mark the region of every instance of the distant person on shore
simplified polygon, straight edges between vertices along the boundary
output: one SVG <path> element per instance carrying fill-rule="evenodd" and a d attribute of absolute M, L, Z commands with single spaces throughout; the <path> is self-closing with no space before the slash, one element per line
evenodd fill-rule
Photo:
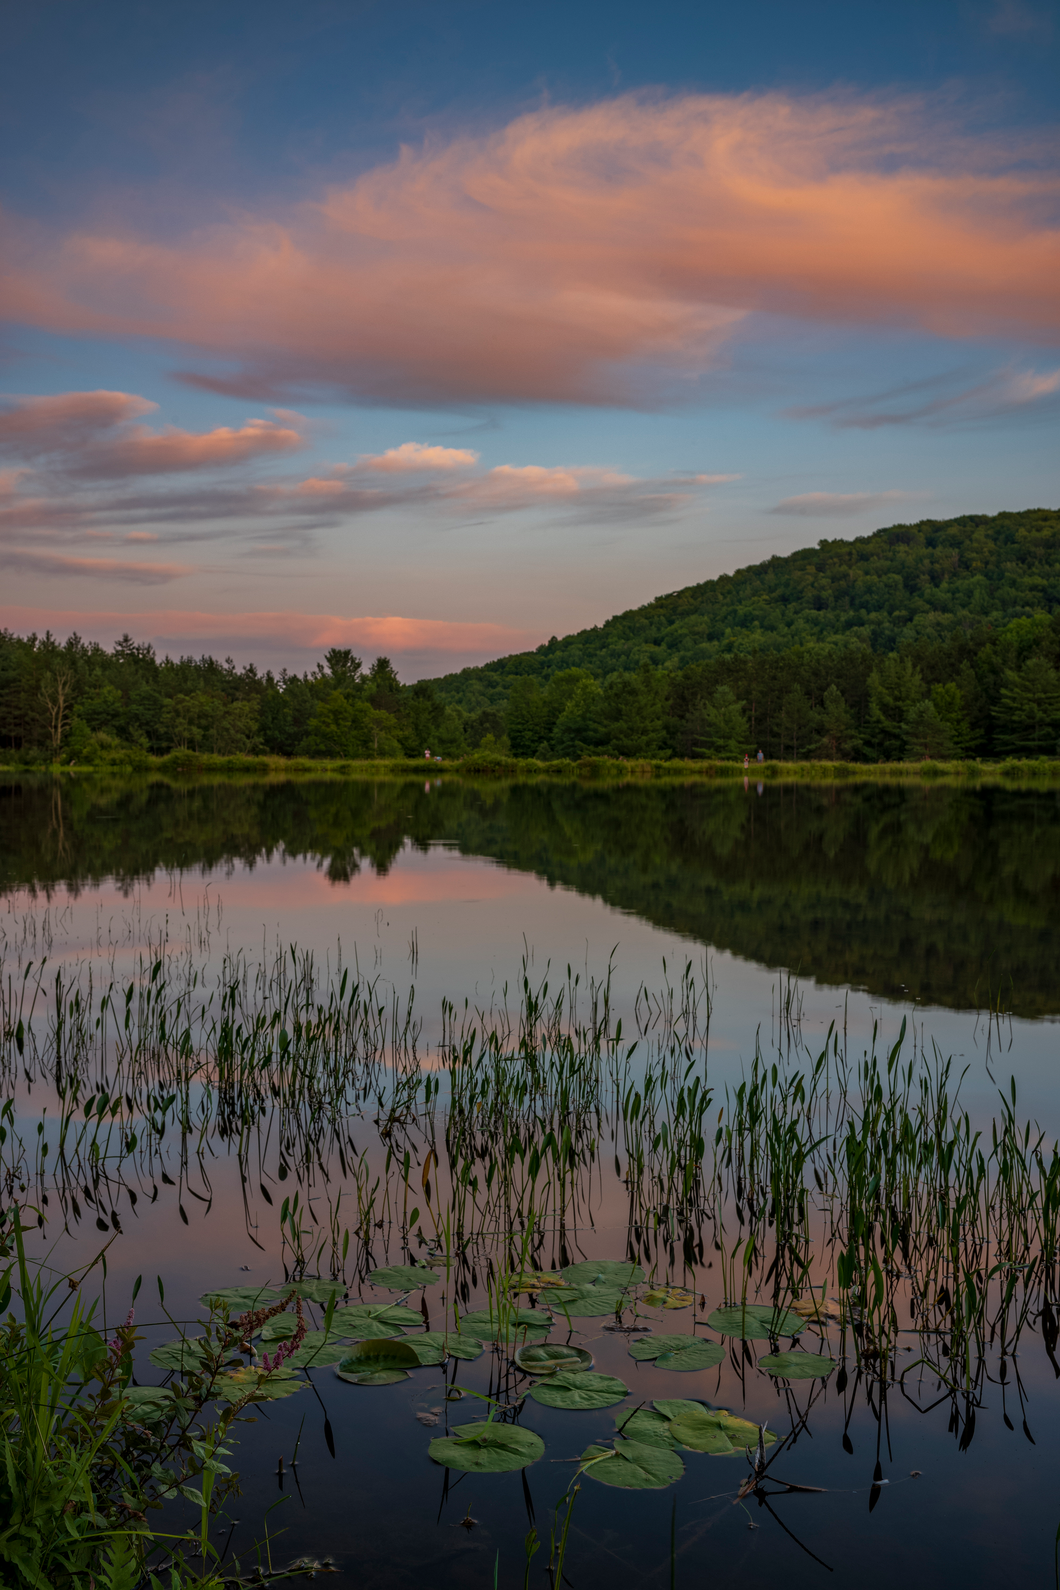
<path fill-rule="evenodd" d="M 745 752 L 744 760 L 744 764 L 745 770 L 749 767 L 749 754 Z"/>
<path fill-rule="evenodd" d="M 756 761 L 760 764 L 764 762 L 764 756 L 763 752 L 760 748 L 757 753 Z"/>

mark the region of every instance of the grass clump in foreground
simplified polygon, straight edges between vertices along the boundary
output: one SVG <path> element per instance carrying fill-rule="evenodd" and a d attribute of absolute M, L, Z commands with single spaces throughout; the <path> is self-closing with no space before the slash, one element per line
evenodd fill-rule
<path fill-rule="evenodd" d="M 209 1538 L 210 1526 L 238 1483 L 225 1461 L 231 1454 L 232 1427 L 248 1406 L 287 1393 L 282 1351 L 272 1368 L 243 1365 L 250 1337 L 284 1302 L 230 1322 L 225 1305 L 214 1306 L 204 1334 L 185 1344 L 178 1377 L 162 1388 L 133 1385 L 133 1351 L 139 1339 L 132 1309 L 110 1337 L 96 1322 L 96 1303 L 84 1304 L 80 1288 L 99 1263 L 105 1268 L 105 1251 L 78 1272 L 45 1282 L 44 1267 L 28 1259 L 23 1240 L 38 1224 L 23 1226 L 24 1210 L 14 1206 L 0 1216 L 0 1309 L 15 1305 L 0 1325 L 0 1583 L 32 1590 L 216 1590 L 233 1579 Z M 178 1534 L 152 1526 L 152 1516 L 179 1497 L 199 1511 L 198 1527 Z"/>

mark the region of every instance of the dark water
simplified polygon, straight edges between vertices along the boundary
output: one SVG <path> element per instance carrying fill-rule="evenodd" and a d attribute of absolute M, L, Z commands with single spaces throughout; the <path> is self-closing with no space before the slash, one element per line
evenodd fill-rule
<path fill-rule="evenodd" d="M 706 954 L 714 995 L 707 1075 L 721 1096 L 755 1052 L 813 1053 L 833 1022 L 853 1051 L 896 1038 L 901 1020 L 926 1053 L 933 1041 L 969 1068 L 966 1090 L 985 1119 L 1011 1072 L 1052 1142 L 1060 1116 L 1055 1017 L 1060 1010 L 1060 804 L 1055 794 L 942 786 L 599 788 L 442 782 L 154 785 L 19 781 L 0 786 L 0 882 L 5 966 L 47 953 L 53 967 L 93 961 L 127 973 L 158 932 L 212 964 L 233 947 L 260 953 L 295 939 L 326 958 L 335 944 L 393 990 L 415 983 L 430 1041 L 441 995 L 485 1003 L 518 979 L 522 956 L 602 972 L 615 945 L 614 1005 L 633 1021 L 637 989 Z M 775 1383 L 738 1352 L 717 1369 L 682 1376 L 630 1360 L 625 1339 L 580 1321 L 598 1368 L 626 1380 L 635 1403 L 655 1397 L 702 1397 L 785 1433 L 806 1423 L 778 1467 L 785 1480 L 821 1490 L 735 1504 L 746 1461 L 687 1453 L 685 1479 L 669 1490 L 624 1493 L 584 1480 L 575 1503 L 565 1575 L 572 1587 L 714 1582 L 801 1587 L 854 1579 L 868 1590 L 910 1585 L 1051 1584 L 1059 1508 L 1060 1402 L 1038 1319 L 1030 1319 L 1002 1378 L 998 1341 L 984 1340 L 981 1379 L 961 1399 L 923 1375 L 874 1385 L 851 1367 L 847 1389 Z M 447 1476 L 426 1455 L 431 1434 L 415 1414 L 443 1405 L 443 1370 L 424 1369 L 397 1387 L 349 1387 L 326 1368 L 312 1372 L 313 1389 L 261 1409 L 233 1458 L 244 1479 L 236 1542 L 260 1541 L 267 1507 L 278 1557 L 333 1553 L 345 1584 L 412 1587 L 522 1586 L 531 1519 L 545 1542 L 528 1580 L 543 1587 L 553 1511 L 586 1444 L 614 1432 L 614 1410 L 574 1414 L 527 1404 L 521 1421 L 545 1437 L 546 1455 L 522 1475 Z M 163 1274 L 172 1313 L 191 1320 L 206 1287 L 283 1280 L 276 1208 L 247 1195 L 231 1146 L 211 1137 L 206 1182 L 191 1161 L 151 1205 L 122 1206 L 120 1240 L 109 1250 L 108 1312 L 123 1316 L 133 1277 Z M 629 1238 L 620 1183 L 603 1187 L 589 1223 L 567 1234 L 570 1254 L 620 1258 Z M 343 1177 L 332 1160 L 325 1179 L 294 1169 L 283 1191 L 300 1184 L 325 1228 Z M 55 1102 L 47 1080 L 10 1074 L 25 1131 Z M 98 1233 L 54 1216 L 55 1263 L 89 1250 Z M 490 1354 L 456 1368 L 456 1383 L 482 1392 L 499 1386 Z M 708 1244 L 694 1274 L 710 1311 L 724 1296 Z M 274 1179 L 285 1152 L 278 1135 L 261 1149 L 261 1174 Z M 376 1167 L 383 1157 L 367 1116 L 351 1128 Z M 149 1347 L 173 1336 L 149 1305 L 141 1314 Z M 371 1251 L 377 1263 L 401 1260 L 388 1228 Z M 655 1328 L 690 1331 L 691 1319 L 672 1312 Z"/>

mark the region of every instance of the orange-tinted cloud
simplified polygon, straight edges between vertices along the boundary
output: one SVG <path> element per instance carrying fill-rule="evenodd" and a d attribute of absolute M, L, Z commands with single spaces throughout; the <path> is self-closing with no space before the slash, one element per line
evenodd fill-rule
<path fill-rule="evenodd" d="M 13 318 L 55 328 L 166 337 L 229 362 L 233 372 L 195 371 L 190 379 L 217 390 L 263 397 L 320 388 L 401 401 L 525 400 L 623 402 L 678 388 L 709 366 L 741 317 L 757 311 L 844 324 L 889 323 L 951 337 L 1014 335 L 1055 342 L 1060 334 L 1060 235 L 1053 219 L 1060 189 L 1055 166 L 1015 158 L 988 138 L 963 137 L 913 102 L 772 95 L 616 98 L 582 110 L 545 109 L 490 135 L 412 151 L 292 212 L 248 216 L 173 243 L 103 226 L 54 239 L 12 223 L 5 291 Z"/>
<path fill-rule="evenodd" d="M 19 572 L 41 575 L 90 577 L 123 583 L 148 584 L 163 584 L 194 572 L 189 565 L 171 563 L 142 563 L 106 558 L 86 558 L 30 549 L 10 547 L 0 544 L 0 567 Z"/>
<path fill-rule="evenodd" d="M 244 464 L 257 457 L 289 452 L 305 445 L 301 432 L 293 425 L 252 418 L 240 430 L 222 426 L 206 433 L 193 433 L 170 426 L 158 431 L 131 422 L 159 405 L 136 395 L 107 390 L 8 399 L 0 409 L 0 449 L 26 459 L 47 458 L 52 466 L 83 479 L 111 479 L 212 469 Z"/>
<path fill-rule="evenodd" d="M 213 613 L 194 610 L 141 610 L 133 613 L 40 609 L 22 606 L 0 606 L 0 625 L 21 632 L 50 628 L 60 632 L 77 631 L 83 634 L 127 631 L 178 641 L 216 637 L 261 643 L 266 646 L 285 645 L 320 652 L 334 646 L 351 647 L 366 654 L 428 651 L 444 655 L 476 652 L 493 656 L 535 645 L 543 638 L 539 633 L 498 624 L 384 616 L 346 617 L 288 612 Z"/>
<path fill-rule="evenodd" d="M 414 442 L 407 442 L 376 455 L 364 455 L 356 468 L 363 470 L 386 473 L 398 473 L 442 470 L 446 471 L 473 466 L 478 461 L 479 453 L 469 450 L 424 445 Z"/>

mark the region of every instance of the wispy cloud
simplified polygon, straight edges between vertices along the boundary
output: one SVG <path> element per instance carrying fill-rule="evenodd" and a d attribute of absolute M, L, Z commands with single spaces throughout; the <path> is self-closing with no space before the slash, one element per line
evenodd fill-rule
<path fill-rule="evenodd" d="M 13 571 L 38 575 L 86 577 L 114 582 L 147 585 L 165 584 L 193 572 L 191 566 L 172 563 L 144 563 L 105 558 L 76 557 L 44 551 L 0 545 L 0 567 Z"/>
<path fill-rule="evenodd" d="M 783 500 L 768 511 L 774 514 L 808 517 L 846 517 L 882 508 L 888 504 L 907 497 L 908 493 L 896 490 L 882 492 L 842 493 L 814 492 L 793 496 Z"/>
<path fill-rule="evenodd" d="M 1060 335 L 1060 235 L 1052 219 L 1060 189 L 1055 150 L 1010 150 L 995 137 L 969 137 L 913 99 L 750 95 L 622 96 L 582 109 L 546 108 L 488 135 L 429 144 L 293 208 L 265 210 L 177 239 L 153 237 L 133 215 L 122 228 L 102 223 L 56 237 L 9 217 L 4 288 L 12 319 L 54 329 L 167 339 L 197 352 L 186 379 L 210 389 L 273 403 L 326 391 L 402 404 L 511 402 L 649 403 L 688 389 L 690 380 L 711 367 L 742 318 L 758 311 L 844 325 L 900 325 L 954 338 L 1015 334 L 1055 341 Z M 998 17 L 1023 15 L 1011 4 Z"/>
<path fill-rule="evenodd" d="M 871 429 L 909 425 L 954 426 L 978 424 L 1020 414 L 1060 402 L 1060 368 L 1046 371 L 1004 369 L 971 384 L 957 376 L 941 376 L 901 384 L 873 395 L 853 397 L 821 405 L 793 407 L 785 412 L 796 419 L 825 419 L 837 428 Z"/>
<path fill-rule="evenodd" d="M 289 424 L 254 418 L 238 429 L 219 427 L 207 432 L 194 433 L 171 426 L 158 431 L 133 423 L 137 417 L 157 409 L 158 405 L 134 394 L 106 391 L 64 393 L 40 397 L 0 398 L 0 451 L 19 458 L 44 461 L 70 475 L 92 481 L 230 468 L 260 457 L 292 452 L 305 445 L 301 432 Z"/>

